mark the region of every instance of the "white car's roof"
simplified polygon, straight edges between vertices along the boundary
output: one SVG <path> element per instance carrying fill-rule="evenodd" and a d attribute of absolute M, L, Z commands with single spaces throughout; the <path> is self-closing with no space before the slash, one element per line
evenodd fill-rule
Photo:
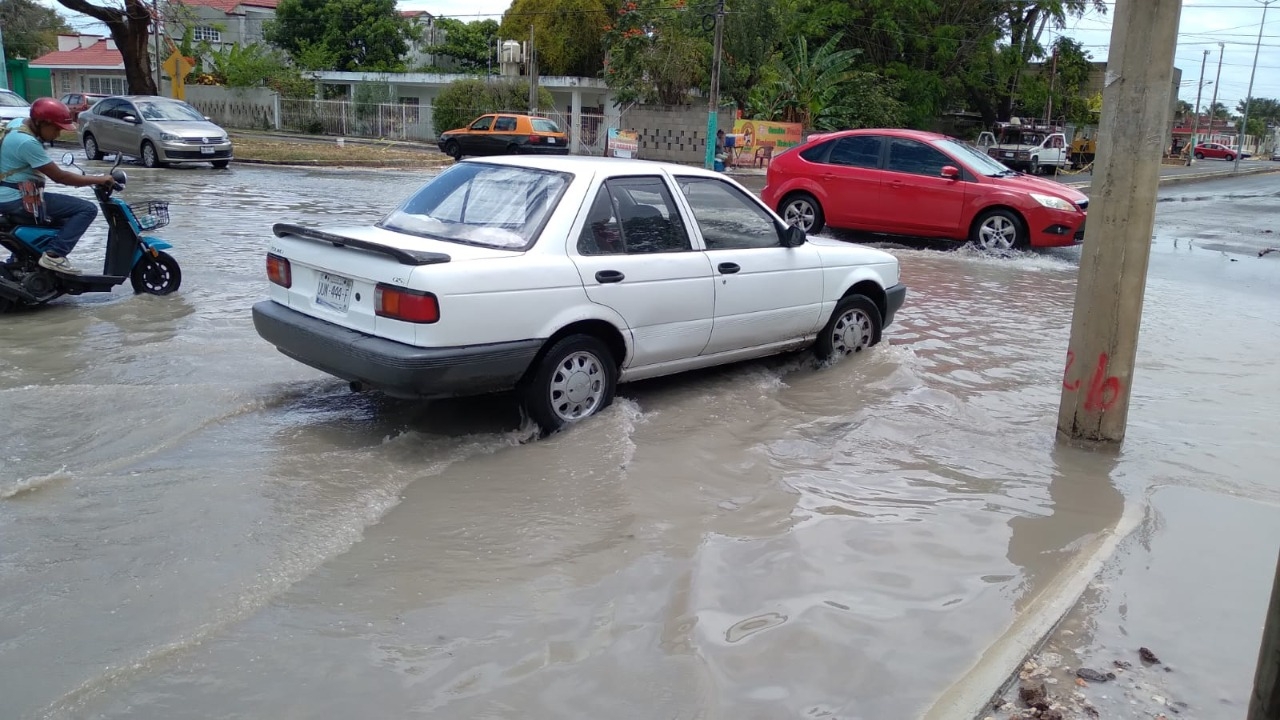
<path fill-rule="evenodd" d="M 627 175 L 651 173 L 660 168 L 675 174 L 723 178 L 724 174 L 697 167 L 672 163 L 634 159 L 616 158 L 593 156 L 573 156 L 569 155 L 549 156 L 507 155 L 469 158 L 462 162 L 487 163 L 568 172 L 576 174 L 597 173 Z"/>

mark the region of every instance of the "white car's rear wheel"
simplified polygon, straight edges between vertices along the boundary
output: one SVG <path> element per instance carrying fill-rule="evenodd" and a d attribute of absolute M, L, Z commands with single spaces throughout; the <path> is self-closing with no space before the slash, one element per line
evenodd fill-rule
<path fill-rule="evenodd" d="M 551 432 L 595 414 L 611 404 L 615 393 L 618 374 L 617 364 L 607 346 L 600 340 L 589 335 L 572 335 L 556 342 L 542 357 L 537 367 L 521 388 L 523 407 L 545 432 Z"/>

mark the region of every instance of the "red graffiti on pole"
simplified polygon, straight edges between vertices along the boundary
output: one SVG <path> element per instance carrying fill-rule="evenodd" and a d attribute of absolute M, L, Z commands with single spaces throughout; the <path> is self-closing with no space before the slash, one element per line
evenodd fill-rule
<path fill-rule="evenodd" d="M 1106 375 L 1109 356 L 1105 353 L 1101 353 L 1089 382 L 1084 407 L 1087 412 L 1107 412 L 1118 402 L 1122 388 L 1119 377 Z M 1064 371 L 1063 388 L 1072 392 L 1078 391 L 1082 384 L 1080 379 L 1068 381 L 1068 377 L 1075 360 L 1074 351 L 1068 351 L 1066 367 Z"/>

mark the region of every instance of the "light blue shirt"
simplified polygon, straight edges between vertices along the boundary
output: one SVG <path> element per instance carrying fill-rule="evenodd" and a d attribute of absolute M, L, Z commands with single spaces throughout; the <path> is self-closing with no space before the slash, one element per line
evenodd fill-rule
<path fill-rule="evenodd" d="M 33 136 L 18 130 L 26 120 L 19 118 L 10 122 L 0 150 L 0 175 L 5 175 L 14 170 L 19 170 L 3 178 L 4 183 L 19 183 L 29 180 L 39 179 L 44 177 L 32 169 L 46 165 L 52 162 L 40 140 Z M 16 201 L 21 199 L 21 192 L 14 188 L 0 186 L 0 203 Z"/>

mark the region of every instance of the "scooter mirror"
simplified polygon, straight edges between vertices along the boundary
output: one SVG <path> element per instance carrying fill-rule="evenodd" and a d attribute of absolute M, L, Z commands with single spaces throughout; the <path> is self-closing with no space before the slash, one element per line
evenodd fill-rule
<path fill-rule="evenodd" d="M 63 154 L 62 158 L 62 162 L 64 165 L 71 166 L 75 164 L 74 160 L 74 156 L 72 152 L 68 152 Z"/>
<path fill-rule="evenodd" d="M 120 169 L 113 169 L 110 174 L 120 185 L 125 185 L 127 182 L 127 176 L 125 171 Z"/>

